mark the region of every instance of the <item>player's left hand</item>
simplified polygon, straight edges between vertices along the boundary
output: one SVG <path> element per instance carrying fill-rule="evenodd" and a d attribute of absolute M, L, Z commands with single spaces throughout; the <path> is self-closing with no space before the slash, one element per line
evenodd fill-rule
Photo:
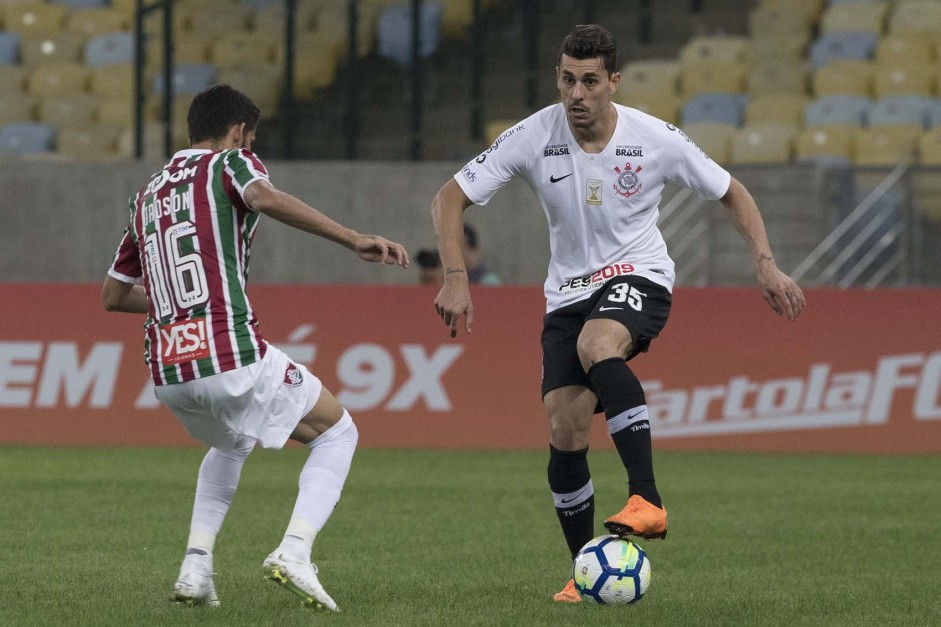
<path fill-rule="evenodd" d="M 370 235 L 358 235 L 353 244 L 353 250 L 358 257 L 366 261 L 393 265 L 397 264 L 404 268 L 409 267 L 409 260 L 408 253 L 402 245 L 380 236 Z"/>
<path fill-rule="evenodd" d="M 797 319 L 805 304 L 805 297 L 800 287 L 788 276 L 778 269 L 773 262 L 764 262 L 759 265 L 758 274 L 758 279 L 765 299 L 776 313 L 780 315 L 786 315 L 789 320 L 793 321 Z"/>

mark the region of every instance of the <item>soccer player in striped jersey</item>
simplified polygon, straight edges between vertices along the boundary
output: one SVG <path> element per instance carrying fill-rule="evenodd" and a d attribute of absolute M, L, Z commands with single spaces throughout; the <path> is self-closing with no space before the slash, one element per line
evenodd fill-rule
<path fill-rule="evenodd" d="M 219 605 L 213 578 L 213 546 L 238 484 L 243 463 L 257 443 L 266 448 L 281 448 L 289 438 L 305 444 L 311 452 L 300 474 L 298 498 L 281 543 L 262 563 L 266 576 L 303 598 L 304 604 L 336 611 L 338 607 L 320 583 L 310 557 L 314 541 L 339 499 L 359 436 L 350 414 L 304 365 L 295 363 L 263 338 L 246 290 L 250 248 L 260 214 L 345 246 L 364 261 L 409 267 L 408 255 L 401 244 L 346 228 L 305 203 L 271 185 L 265 165 L 251 151 L 260 111 L 246 95 L 226 85 L 213 85 L 194 97 L 187 118 L 191 148 L 180 151 L 129 200 L 129 224 L 102 287 L 102 301 L 106 310 L 146 314 L 145 354 L 158 398 L 170 408 L 191 435 L 210 446 L 199 471 L 187 548 L 173 592 L 174 601 L 189 605 Z"/>
<path fill-rule="evenodd" d="M 654 480 L 649 418 L 643 387 L 626 362 L 647 350 L 668 320 L 675 269 L 657 225 L 661 195 L 666 181 L 673 181 L 723 203 L 748 247 L 763 296 L 775 312 L 796 320 L 805 302 L 801 289 L 775 265 L 760 213 L 748 190 L 702 151 L 674 125 L 611 101 L 619 81 L 615 42 L 609 31 L 596 25 L 578 25 L 562 42 L 556 73 L 561 102 L 545 108 L 508 129 L 442 187 L 431 206 L 445 281 L 435 300 L 436 309 L 454 338 L 461 317 L 468 333 L 472 327 L 473 309 L 461 252 L 463 213 L 470 204 L 484 205 L 512 178 L 523 178 L 534 191 L 549 221 L 551 254 L 545 288 L 547 307 L 542 336 L 543 360 L 542 395 L 550 424 L 548 480 L 563 533 L 572 557 L 594 536 L 594 493 L 587 459 L 589 434 L 593 413 L 604 412 L 608 429 L 628 476 L 628 498 L 625 507 L 604 522 L 610 533 L 663 539 L 667 532 L 667 514 Z M 553 598 L 560 602 L 580 602 L 572 579 Z"/>

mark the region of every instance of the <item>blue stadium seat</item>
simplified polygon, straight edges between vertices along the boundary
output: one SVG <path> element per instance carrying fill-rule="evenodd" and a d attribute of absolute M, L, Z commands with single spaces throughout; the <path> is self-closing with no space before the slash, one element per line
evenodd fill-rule
<path fill-rule="evenodd" d="M 892 96 L 883 98 L 873 103 L 866 114 L 869 126 L 888 124 L 895 125 L 901 124 L 914 125 L 924 128 L 929 127 L 930 113 L 933 103 L 938 102 L 931 98 L 919 96 Z"/>
<path fill-rule="evenodd" d="M 933 100 L 929 106 L 928 115 L 927 113 L 929 127 L 941 126 L 941 100 Z"/>
<path fill-rule="evenodd" d="M 868 32 L 832 32 L 824 33 L 812 43 L 809 54 L 812 67 L 817 68 L 827 64 L 834 59 L 850 59 L 869 60 L 873 58 L 880 39 L 878 33 Z"/>
<path fill-rule="evenodd" d="M 130 33 L 115 32 L 102 34 L 93 38 L 85 45 L 84 56 L 86 64 L 95 67 L 119 63 L 133 63 L 135 52 L 134 34 Z"/>
<path fill-rule="evenodd" d="M 806 126 L 835 125 L 843 125 L 862 126 L 867 112 L 872 104 L 871 99 L 863 96 L 857 96 L 836 95 L 822 97 L 809 103 L 805 109 L 804 116 L 804 122 Z"/>
<path fill-rule="evenodd" d="M 0 31 L 0 64 L 5 65 L 12 65 L 18 62 L 20 43 L 20 38 L 18 34 L 13 32 Z"/>
<path fill-rule="evenodd" d="M 191 64 L 179 64 L 174 67 L 173 78 L 173 88 L 175 96 L 186 95 L 194 95 L 216 82 L 217 76 L 217 69 L 213 64 L 201 63 L 193 63 Z M 155 94 L 164 94 L 164 75 L 161 73 L 154 78 L 153 90 Z"/>
<path fill-rule="evenodd" d="M 712 122 L 741 127 L 744 121 L 745 111 L 748 101 L 748 95 L 744 94 L 716 93 L 708 93 L 696 96 L 687 101 L 683 108 L 681 116 L 681 123 L 685 125 L 693 123 Z"/>
<path fill-rule="evenodd" d="M 55 129 L 51 125 L 39 123 L 11 123 L 0 128 L 0 154 L 19 154 L 17 155 L 49 152 L 53 150 L 55 138 Z"/>
<path fill-rule="evenodd" d="M 410 65 L 411 59 L 412 24 L 412 9 L 410 5 L 389 6 L 383 9 L 378 18 L 377 33 L 377 51 L 381 56 L 392 59 L 404 67 Z M 421 6 L 419 46 L 421 57 L 431 56 L 438 49 L 443 9 L 439 2 L 423 2 Z"/>

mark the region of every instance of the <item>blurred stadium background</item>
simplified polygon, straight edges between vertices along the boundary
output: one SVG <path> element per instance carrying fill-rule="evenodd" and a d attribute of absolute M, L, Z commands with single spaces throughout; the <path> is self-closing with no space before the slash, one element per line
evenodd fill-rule
<path fill-rule="evenodd" d="M 810 286 L 938 285 L 941 273 L 936 253 L 941 235 L 941 2 L 934 0 L 517 0 L 0 0 L 0 182 L 33 212 L 5 212 L 14 225 L 0 239 L 10 253 L 7 278 L 17 280 L 98 280 L 112 248 L 113 229 L 99 242 L 97 235 L 122 209 L 101 217 L 105 189 L 114 198 L 122 197 L 170 151 L 186 145 L 185 113 L 193 92 L 220 80 L 247 91 L 264 110 L 257 152 L 269 161 L 291 161 L 273 170 L 278 182 L 346 220 L 366 201 L 394 204 L 365 222 L 402 239 L 412 249 L 431 243 L 426 210 L 433 192 L 460 163 L 481 151 L 507 126 L 557 99 L 553 73 L 560 38 L 576 23 L 597 22 L 609 27 L 618 39 L 623 78 L 616 99 L 677 124 L 752 189 L 764 213 L 780 266 Z M 672 187 L 664 199 L 662 225 L 679 267 L 680 284 L 707 285 L 749 284 L 754 277 L 737 237 L 718 208 Z M 537 207 L 524 189 L 497 197 L 496 209 L 474 213 L 490 265 L 512 283 L 541 283 L 547 258 L 541 212 L 500 211 L 499 207 Z M 99 214 L 98 220 L 76 220 L 61 228 L 102 255 L 64 251 L 55 265 L 23 262 L 31 229 L 56 189 L 66 189 L 72 216 Z M 411 277 L 363 274 L 318 256 L 319 280 L 330 282 L 409 282 Z M 262 280 L 297 281 L 289 266 L 260 268 Z M 357 192 L 330 187 L 335 180 L 356 188 Z"/>

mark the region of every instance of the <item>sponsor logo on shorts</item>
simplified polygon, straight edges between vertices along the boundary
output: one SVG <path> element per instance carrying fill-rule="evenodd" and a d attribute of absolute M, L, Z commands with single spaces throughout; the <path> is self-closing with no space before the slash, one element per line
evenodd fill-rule
<path fill-rule="evenodd" d="M 294 363 L 290 363 L 286 369 L 283 384 L 291 386 L 299 386 L 303 381 L 303 376 L 301 371 Z"/>
<path fill-rule="evenodd" d="M 571 294 L 592 291 L 600 287 L 614 277 L 632 274 L 635 269 L 632 264 L 624 262 L 619 262 L 609 265 L 588 275 L 567 280 L 559 286 L 559 292 L 566 294 Z"/>
<path fill-rule="evenodd" d="M 166 365 L 172 365 L 205 358 L 210 356 L 205 319 L 200 319 L 185 320 L 158 327 L 162 349 L 162 362 Z"/>

